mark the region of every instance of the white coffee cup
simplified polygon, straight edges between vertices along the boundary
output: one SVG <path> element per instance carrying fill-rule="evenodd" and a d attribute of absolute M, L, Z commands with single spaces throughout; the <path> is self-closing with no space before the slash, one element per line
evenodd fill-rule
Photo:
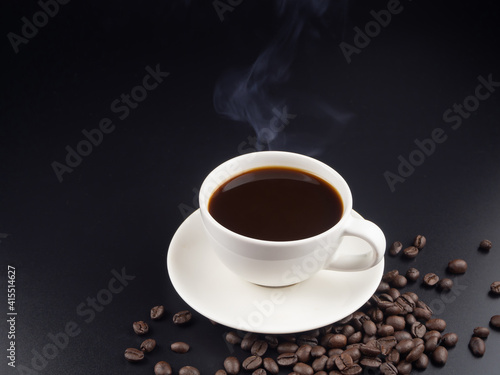
<path fill-rule="evenodd" d="M 324 163 L 307 156 L 290 152 L 274 151 L 262 151 L 242 155 L 226 161 L 211 171 L 202 184 L 199 195 L 200 210 L 203 223 L 215 253 L 225 266 L 239 276 L 255 284 L 275 287 L 291 285 L 305 280 L 321 270 L 348 271 L 354 272 L 368 269 L 375 266 L 383 259 L 386 245 L 385 237 L 380 227 L 352 212 L 352 196 L 349 187 L 340 174 Z M 331 228 L 317 235 L 303 239 L 288 241 L 271 241 L 252 238 L 233 232 L 217 222 L 208 210 L 209 198 L 223 184 L 234 177 L 258 167 L 289 167 L 305 171 L 318 177 L 332 185 L 339 193 L 343 202 L 343 213 L 340 221 Z M 355 236 L 367 242 L 369 250 L 361 253 L 347 249 L 339 251 L 339 244 L 344 236 Z"/>

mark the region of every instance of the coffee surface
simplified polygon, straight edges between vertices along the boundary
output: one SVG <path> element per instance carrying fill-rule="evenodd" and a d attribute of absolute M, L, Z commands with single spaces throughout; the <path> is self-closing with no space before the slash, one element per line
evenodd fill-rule
<path fill-rule="evenodd" d="M 263 240 L 284 241 L 303 239 L 322 233 L 335 225 L 341 218 L 343 211 L 343 203 L 337 190 L 327 182 L 311 174 L 301 170 L 283 167 L 265 167 L 248 171 L 233 178 L 219 187 L 210 198 L 208 210 L 217 222 L 234 232 L 250 237 Z"/>

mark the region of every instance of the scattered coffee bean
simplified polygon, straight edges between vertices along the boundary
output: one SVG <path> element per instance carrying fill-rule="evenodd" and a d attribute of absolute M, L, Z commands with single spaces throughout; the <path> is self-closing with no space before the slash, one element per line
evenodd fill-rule
<path fill-rule="evenodd" d="M 401 275 L 397 275 L 391 283 L 392 286 L 399 289 L 405 287 L 407 284 L 407 280 L 405 276 Z"/>
<path fill-rule="evenodd" d="M 153 339 L 147 339 L 141 343 L 140 348 L 143 352 L 151 352 L 156 346 L 156 341 Z"/>
<path fill-rule="evenodd" d="M 297 355 L 294 353 L 283 353 L 279 355 L 278 356 L 276 362 L 281 366 L 291 366 L 295 365 L 298 361 Z"/>
<path fill-rule="evenodd" d="M 362 374 L 363 370 L 363 369 L 360 365 L 356 364 L 355 364 L 348 368 L 347 368 L 340 373 L 343 375 L 358 375 Z"/>
<path fill-rule="evenodd" d="M 266 352 L 268 348 L 268 344 L 266 341 L 262 340 L 256 340 L 252 346 L 250 350 L 251 354 L 257 356 L 262 357 Z"/>
<path fill-rule="evenodd" d="M 363 367 L 370 368 L 378 368 L 381 366 L 382 362 L 382 361 L 380 358 L 376 357 L 363 357 L 365 358 L 361 359 L 360 363 Z"/>
<path fill-rule="evenodd" d="M 265 370 L 269 372 L 270 374 L 275 375 L 279 373 L 279 367 L 275 360 L 269 357 L 263 359 L 263 366 Z"/>
<path fill-rule="evenodd" d="M 437 286 L 439 290 L 446 292 L 451 290 L 453 286 L 453 281 L 449 278 L 444 278 L 440 280 L 439 281 L 437 285 Z"/>
<path fill-rule="evenodd" d="M 164 316 L 165 312 L 165 309 L 163 305 L 158 305 L 160 306 L 155 306 L 151 309 L 150 314 L 151 319 L 155 320 L 159 320 L 160 319 Z"/>
<path fill-rule="evenodd" d="M 191 312 L 187 310 L 183 310 L 174 314 L 173 319 L 174 324 L 179 325 L 185 324 L 189 322 L 191 320 L 192 316 Z"/>
<path fill-rule="evenodd" d="M 412 267 L 408 269 L 406 273 L 406 277 L 408 280 L 415 281 L 419 279 L 420 274 L 419 270 L 413 267 Z"/>
<path fill-rule="evenodd" d="M 433 337 L 429 337 L 425 342 L 425 352 L 430 353 L 431 353 L 436 349 L 440 342 L 440 336 L 431 336 Z"/>
<path fill-rule="evenodd" d="M 252 372 L 252 375 L 267 375 L 267 374 L 266 370 L 262 368 L 260 368 L 256 369 L 256 370 Z"/>
<path fill-rule="evenodd" d="M 383 293 L 388 291 L 390 288 L 390 287 L 389 283 L 382 281 L 381 281 L 378 286 L 376 291 L 379 293 Z"/>
<path fill-rule="evenodd" d="M 310 352 L 310 353 L 313 358 L 317 358 L 322 356 L 325 355 L 326 351 L 326 348 L 320 345 L 317 345 L 313 347 L 312 348 Z"/>
<path fill-rule="evenodd" d="M 406 247 L 403 251 L 404 256 L 411 259 L 417 257 L 418 253 L 419 255 L 419 250 L 417 247 L 413 246 Z"/>
<path fill-rule="evenodd" d="M 138 349 L 134 348 L 127 348 L 125 351 L 124 355 L 126 359 L 130 362 L 138 362 L 144 359 L 144 352 Z"/>
<path fill-rule="evenodd" d="M 296 343 L 300 346 L 306 344 L 308 344 L 312 346 L 316 346 L 318 343 L 318 338 L 312 335 L 304 335 L 306 334 L 302 335 L 298 338 Z"/>
<path fill-rule="evenodd" d="M 433 352 L 432 355 L 432 359 L 435 364 L 439 366 L 442 366 L 446 364 L 448 357 L 448 352 L 446 348 L 442 346 L 438 346 Z"/>
<path fill-rule="evenodd" d="M 326 347 L 331 348 L 343 348 L 347 343 L 347 338 L 345 335 L 341 334 L 331 334 L 328 339 Z"/>
<path fill-rule="evenodd" d="M 484 240 L 482 240 L 479 245 L 479 248 L 489 251 L 492 247 L 492 242 L 486 239 Z"/>
<path fill-rule="evenodd" d="M 474 327 L 473 335 L 480 338 L 484 339 L 488 337 L 490 333 L 490 331 L 488 328 L 484 327 L 476 327 L 475 329 Z"/>
<path fill-rule="evenodd" d="M 422 338 L 426 334 L 427 330 L 426 326 L 423 324 L 419 322 L 416 322 L 411 325 L 411 333 L 413 337 L 418 338 Z"/>
<path fill-rule="evenodd" d="M 311 358 L 311 356 L 312 346 L 308 344 L 304 344 L 298 348 L 296 352 L 298 359 L 298 361 L 306 363 L 307 361 L 308 363 Z"/>
<path fill-rule="evenodd" d="M 196 368 L 192 366 L 185 366 L 179 369 L 179 375 L 201 375 L 199 370 Z"/>
<path fill-rule="evenodd" d="M 276 336 L 272 335 L 266 335 L 264 338 L 264 340 L 268 343 L 268 347 L 271 348 L 275 349 L 278 346 L 279 342 Z"/>
<path fill-rule="evenodd" d="M 259 336 L 253 333 L 248 333 L 246 334 L 245 334 L 241 342 L 240 346 L 243 350 L 248 351 L 250 351 L 253 345 L 257 340 Z"/>
<path fill-rule="evenodd" d="M 485 351 L 485 344 L 484 340 L 478 337 L 474 336 L 470 339 L 469 346 L 469 347 L 473 355 L 477 357 L 481 357 L 484 355 Z"/>
<path fill-rule="evenodd" d="M 421 370 L 425 370 L 428 366 L 429 362 L 429 358 L 428 357 L 424 352 L 414 363 L 413 361 L 413 366 L 417 369 Z"/>
<path fill-rule="evenodd" d="M 397 367 L 392 363 L 390 362 L 386 362 L 382 364 L 379 369 L 381 374 L 384 375 L 398 375 L 398 371 Z"/>
<path fill-rule="evenodd" d="M 490 326 L 494 328 L 499 329 L 500 327 L 500 315 L 495 315 L 491 317 L 490 322 Z"/>
<path fill-rule="evenodd" d="M 258 368 L 262 365 L 263 361 L 261 357 L 259 356 L 253 355 L 249 357 L 248 357 L 243 361 L 241 366 L 246 370 L 254 370 Z"/>
<path fill-rule="evenodd" d="M 445 330 L 446 326 L 446 321 L 442 319 L 438 318 L 433 318 L 435 319 L 429 319 L 425 324 L 428 330 L 435 330 L 441 332 Z"/>
<path fill-rule="evenodd" d="M 453 348 L 451 347 L 457 346 L 456 345 L 458 341 L 458 335 L 455 333 L 448 333 L 442 336 L 441 344 L 447 348 Z"/>
<path fill-rule="evenodd" d="M 175 342 L 171 344 L 171 350 L 174 352 L 178 353 L 183 354 L 188 352 L 190 348 L 189 344 L 188 344 L 184 342 Z"/>
<path fill-rule="evenodd" d="M 397 270 L 393 270 L 389 271 L 382 276 L 382 280 L 389 283 L 393 281 L 396 276 L 399 275 L 399 271 Z"/>
<path fill-rule="evenodd" d="M 305 363 L 300 362 L 296 364 L 295 364 L 293 368 L 293 371 L 298 374 L 301 375 L 313 375 L 315 372 L 312 367 Z"/>
<path fill-rule="evenodd" d="M 402 250 L 403 245 L 401 242 L 397 241 L 393 243 L 392 244 L 389 249 L 389 251 L 390 255 L 395 256 Z"/>
<path fill-rule="evenodd" d="M 431 286 L 432 286 L 436 285 L 439 281 L 439 276 L 434 273 L 426 273 L 428 274 L 424 275 L 423 280 L 424 285 Z"/>
<path fill-rule="evenodd" d="M 413 313 L 414 315 L 417 319 L 428 320 L 431 318 L 432 314 L 432 312 L 427 309 L 424 308 L 416 307 Z"/>
<path fill-rule="evenodd" d="M 414 240 L 414 246 L 418 248 L 418 249 L 422 249 L 426 244 L 426 237 L 422 235 L 417 235 L 415 239 Z"/>
<path fill-rule="evenodd" d="M 240 362 L 237 357 L 233 356 L 228 356 L 224 361 L 223 365 L 226 372 L 230 375 L 235 375 L 239 373 L 241 367 Z"/>
<path fill-rule="evenodd" d="M 494 294 L 500 295 L 500 281 L 495 281 L 497 282 L 493 282 L 490 286 L 490 291 Z"/>
<path fill-rule="evenodd" d="M 133 328 L 134 332 L 138 335 L 142 335 L 146 334 L 149 330 L 149 328 L 147 324 L 143 321 L 138 321 L 133 323 Z"/>
<path fill-rule="evenodd" d="M 171 367 L 170 364 L 164 361 L 159 361 L 154 367 L 154 371 L 155 375 L 172 375 L 173 372 Z"/>
<path fill-rule="evenodd" d="M 226 334 L 225 338 L 227 342 L 234 345 L 239 344 L 241 343 L 242 339 L 235 331 L 231 331 Z"/>
<path fill-rule="evenodd" d="M 467 264 L 465 260 L 461 259 L 457 259 L 450 261 L 448 264 L 448 271 L 453 274 L 463 274 L 466 272 L 467 268 Z"/>
<path fill-rule="evenodd" d="M 419 344 L 409 352 L 405 359 L 405 361 L 410 363 L 415 361 L 419 359 L 422 354 L 424 353 L 424 348 L 425 350 L 424 344 Z"/>

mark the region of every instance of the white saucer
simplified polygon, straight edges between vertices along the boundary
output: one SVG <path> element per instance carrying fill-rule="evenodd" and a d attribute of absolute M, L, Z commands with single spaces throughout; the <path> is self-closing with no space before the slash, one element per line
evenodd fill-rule
<path fill-rule="evenodd" d="M 173 236 L 167 255 L 167 267 L 172 284 L 182 299 L 192 308 L 206 317 L 216 322 L 235 329 L 257 333 L 280 334 L 301 332 L 325 326 L 341 319 L 360 308 L 372 296 L 379 284 L 384 270 L 384 260 L 370 270 L 354 272 L 321 271 L 306 281 L 287 287 L 272 288 L 254 285 L 240 278 L 227 269 L 217 258 L 206 237 L 199 210 L 197 210 L 184 221 Z M 368 246 L 363 240 L 352 237 L 345 237 L 340 247 L 360 248 Z"/>

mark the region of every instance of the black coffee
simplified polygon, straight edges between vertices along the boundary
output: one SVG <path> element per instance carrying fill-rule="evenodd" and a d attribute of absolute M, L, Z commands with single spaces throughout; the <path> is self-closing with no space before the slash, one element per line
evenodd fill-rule
<path fill-rule="evenodd" d="M 343 211 L 343 203 L 337 190 L 327 182 L 309 173 L 296 169 L 284 167 L 266 167 L 252 170 L 244 173 L 233 178 L 218 188 L 210 199 L 208 209 L 210 213 L 220 224 L 234 232 L 250 237 L 263 240 L 284 241 L 303 239 L 322 233 L 335 225 L 341 218 Z"/>

